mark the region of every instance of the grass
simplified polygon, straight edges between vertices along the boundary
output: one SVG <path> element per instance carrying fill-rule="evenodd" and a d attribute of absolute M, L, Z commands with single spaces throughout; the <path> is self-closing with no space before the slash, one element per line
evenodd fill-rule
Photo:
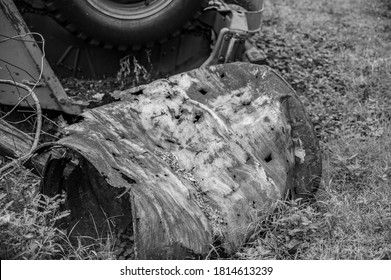
<path fill-rule="evenodd" d="M 278 204 L 276 214 L 262 218 L 258 227 L 258 234 L 237 254 L 238 258 L 255 259 L 391 259 L 391 151 L 391 63 L 390 48 L 391 34 L 389 28 L 391 21 L 391 7 L 387 1 L 335 0 L 322 1 L 292 0 L 266 1 L 264 32 L 258 42 L 268 58 L 266 63 L 280 71 L 295 89 L 303 102 L 315 126 L 323 152 L 323 181 L 315 204 L 300 204 L 295 201 Z"/>
<path fill-rule="evenodd" d="M 391 84 L 391 6 L 387 0 L 366 1 L 362 0 L 267 0 L 263 31 L 257 43 L 267 56 L 266 63 L 279 71 L 296 90 L 315 126 L 323 153 L 323 178 L 316 202 L 311 204 L 294 201 L 277 202 L 275 213 L 260 218 L 246 243 L 232 258 L 241 259 L 391 259 Z M 1 259 L 15 258 L 40 259 L 60 258 L 71 259 L 97 259 L 118 258 L 115 235 L 97 240 L 90 247 L 78 242 L 72 247 L 66 233 L 54 228 L 53 219 L 66 214 L 51 211 L 35 212 L 38 201 L 35 188 L 40 181 L 22 170 L 0 181 L 0 255 Z M 47 200 L 47 209 L 57 208 L 59 202 Z"/>
<path fill-rule="evenodd" d="M 302 204 L 297 201 L 279 202 L 276 211 L 273 215 L 264 217 L 260 221 L 255 234 L 249 241 L 248 245 L 235 255 L 238 259 L 246 259 L 389 259 L 391 255 L 391 193 L 389 181 L 390 171 L 389 167 L 391 156 L 391 131 L 388 131 L 382 138 L 369 140 L 363 143 L 360 139 L 347 143 L 341 140 L 336 140 L 329 144 L 324 153 L 324 176 L 321 189 L 317 195 L 317 202 L 312 204 Z"/>
<path fill-rule="evenodd" d="M 60 230 L 57 226 L 57 222 L 70 214 L 65 211 L 60 211 L 60 204 L 64 202 L 64 198 L 58 197 L 49 198 L 36 192 L 40 180 L 24 169 L 20 169 L 15 173 L 2 179 L 1 185 L 7 189 L 1 189 L 0 200 L 0 259 L 114 259 L 115 239 L 112 235 L 92 240 L 87 237 L 81 237 L 71 241 L 70 234 L 63 230 Z M 88 244 L 84 239 L 88 239 Z"/>

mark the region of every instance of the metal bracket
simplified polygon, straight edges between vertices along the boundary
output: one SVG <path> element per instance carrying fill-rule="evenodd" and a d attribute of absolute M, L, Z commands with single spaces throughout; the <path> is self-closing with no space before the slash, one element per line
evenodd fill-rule
<path fill-rule="evenodd" d="M 237 61 L 249 61 L 254 63 L 264 59 L 263 53 L 252 45 L 249 40 L 249 39 L 260 31 L 263 10 L 263 2 L 261 9 L 254 11 L 248 11 L 237 5 L 231 4 L 227 4 L 223 1 L 213 0 L 215 1 L 210 1 L 209 6 L 205 9 L 215 11 L 219 14 L 214 21 L 213 26 L 220 26 L 221 30 L 215 30 L 218 34 L 218 35 L 211 54 L 207 60 L 203 63 L 202 67 L 203 67 L 220 63 L 227 63 Z"/>

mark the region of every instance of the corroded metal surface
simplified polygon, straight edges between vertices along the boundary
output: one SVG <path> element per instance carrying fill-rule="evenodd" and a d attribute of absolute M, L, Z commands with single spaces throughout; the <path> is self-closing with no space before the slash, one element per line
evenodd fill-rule
<path fill-rule="evenodd" d="M 112 94 L 118 102 L 87 111 L 82 115 L 82 121 L 67 128 L 67 136 L 51 146 L 51 150 L 57 153 L 47 163 L 42 188 L 43 193 L 53 195 L 64 191 L 68 194 L 67 203 L 72 212 L 69 228 L 76 224 L 75 233 L 86 234 L 93 232 L 90 216 L 95 218 L 94 223 L 103 228 L 109 219 L 116 228 L 127 227 L 132 232 L 134 257 L 143 259 L 150 258 L 183 258 L 196 255 L 205 257 L 211 244 L 217 240 L 229 252 L 235 250 L 244 242 L 252 223 L 256 222 L 259 213 L 273 210 L 273 203 L 286 197 L 290 193 L 304 196 L 314 177 L 320 176 L 320 160 L 317 141 L 300 103 L 291 88 L 277 75 L 267 67 L 242 63 L 235 63 L 194 70 L 133 89 Z M 39 152 L 51 153 L 47 146 Z"/>

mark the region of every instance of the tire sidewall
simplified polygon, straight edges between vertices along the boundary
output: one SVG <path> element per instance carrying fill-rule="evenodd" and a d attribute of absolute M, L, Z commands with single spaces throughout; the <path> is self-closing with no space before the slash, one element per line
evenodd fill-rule
<path fill-rule="evenodd" d="M 188 25 L 201 9 L 205 1 L 193 0 L 175 0 L 170 3 L 163 9 L 156 13 L 137 20 L 131 19 L 131 20 L 115 18 L 101 12 L 87 2 L 87 1 L 73 0 L 48 0 L 46 2 L 51 4 L 52 10 L 54 6 L 57 19 L 65 24 L 66 28 L 76 33 L 85 40 L 94 41 L 97 45 L 110 44 L 120 46 L 131 46 L 144 45 L 164 40 L 175 34 Z M 61 11 L 57 8 L 61 6 Z"/>

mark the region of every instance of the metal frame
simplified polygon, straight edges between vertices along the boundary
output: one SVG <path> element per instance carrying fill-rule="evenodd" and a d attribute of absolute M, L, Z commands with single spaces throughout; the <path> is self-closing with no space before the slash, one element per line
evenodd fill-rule
<path fill-rule="evenodd" d="M 211 54 L 207 60 L 203 63 L 203 67 L 210 65 L 221 63 L 226 63 L 247 60 L 255 63 L 264 57 L 263 56 L 260 51 L 252 47 L 252 46 L 248 39 L 260 32 L 262 15 L 264 8 L 263 2 L 260 10 L 254 11 L 248 11 L 236 5 L 232 5 L 227 4 L 223 1 L 211 1 L 211 6 L 206 9 L 212 10 L 218 13 L 219 15 L 214 15 L 214 20 L 211 24 L 211 15 L 205 16 L 205 21 L 215 27 L 215 31 L 218 35 Z M 216 27 L 220 27 L 220 30 L 216 30 Z"/>
<path fill-rule="evenodd" d="M 41 104 L 42 108 L 61 111 L 74 115 L 79 114 L 89 105 L 85 102 L 80 102 L 72 101 L 67 95 L 64 89 L 45 58 L 35 39 L 30 32 L 12 0 L 0 0 L 0 78 L 26 84 L 35 84 L 38 82 L 38 86 L 34 90 Z M 23 90 L 17 89 L 13 86 L 0 84 L 0 104 L 9 105 L 14 105 L 18 104 L 25 107 L 34 103 L 30 97 L 23 98 L 29 93 Z M 38 81 L 42 67 L 42 79 Z"/>

